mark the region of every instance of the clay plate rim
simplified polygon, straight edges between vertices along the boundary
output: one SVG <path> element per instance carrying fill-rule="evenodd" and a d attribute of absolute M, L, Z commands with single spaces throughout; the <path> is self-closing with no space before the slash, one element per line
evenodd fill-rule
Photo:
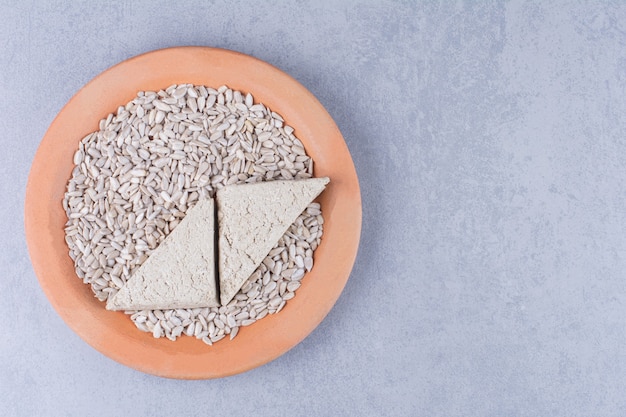
<path fill-rule="evenodd" d="M 296 345 L 315 329 L 332 308 L 347 282 L 356 257 L 361 229 L 361 199 L 357 176 L 349 151 L 334 121 L 317 99 L 293 78 L 273 66 L 250 56 L 227 50 L 204 47 L 175 47 L 151 52 L 131 58 L 106 70 L 87 84 L 64 106 L 47 131 L 35 155 L 27 183 L 25 203 L 25 224 L 26 238 L 34 270 L 44 292 L 52 305 L 68 326 L 90 345 L 111 359 L 140 371 L 164 377 L 183 379 L 203 379 L 223 377 L 247 371 L 275 359 Z M 241 329 L 234 341 L 224 340 L 210 347 L 192 337 L 182 337 L 174 343 L 139 331 L 124 313 L 107 311 L 76 275 L 65 242 L 63 229 L 66 219 L 61 203 L 73 164 L 73 155 L 81 138 L 98 128 L 99 120 L 133 98 L 137 91 L 161 89 L 175 83 L 193 83 L 217 87 L 226 84 L 232 88 L 252 93 L 254 97 L 282 115 L 302 141 L 315 162 L 315 176 L 330 176 L 331 182 L 320 198 L 325 220 L 323 242 L 315 253 L 315 267 L 306 276 L 295 298 L 289 301 L 282 312 Z"/>

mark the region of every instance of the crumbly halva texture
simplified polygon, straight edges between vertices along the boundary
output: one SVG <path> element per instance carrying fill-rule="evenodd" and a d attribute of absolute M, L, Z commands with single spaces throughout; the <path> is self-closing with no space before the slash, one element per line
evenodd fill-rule
<path fill-rule="evenodd" d="M 135 310 L 213 307 L 219 305 L 216 286 L 214 232 L 215 211 L 213 198 L 207 198 L 198 202 L 194 208 L 189 210 L 186 216 L 114 296 L 108 299 L 106 308 L 110 310 Z"/>
<path fill-rule="evenodd" d="M 311 202 L 324 190 L 330 178 L 324 177 L 303 180 L 271 181 L 259 183 L 227 186 L 216 192 L 218 230 L 218 265 L 220 284 L 220 299 L 222 305 L 227 305 L 292 224 Z"/>

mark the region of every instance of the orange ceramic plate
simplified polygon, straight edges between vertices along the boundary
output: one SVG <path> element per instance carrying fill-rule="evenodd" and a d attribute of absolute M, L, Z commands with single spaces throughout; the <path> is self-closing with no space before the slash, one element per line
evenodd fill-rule
<path fill-rule="evenodd" d="M 60 112 L 45 135 L 35 156 L 26 188 L 25 215 L 26 238 L 35 272 L 45 293 L 53 306 L 69 326 L 92 347 L 118 362 L 144 372 L 170 378 L 193 379 L 216 378 L 246 371 L 275 359 L 301 341 L 323 320 L 338 298 L 347 281 L 357 253 L 361 224 L 361 200 L 357 177 L 351 157 L 341 134 L 333 120 L 314 96 L 294 79 L 269 64 L 236 52 L 211 48 L 183 47 L 151 52 L 125 61 L 103 72 L 79 91 Z M 134 98 L 138 91 L 163 89 L 174 83 L 191 83 L 216 87 L 225 84 L 235 89 L 252 93 L 255 99 L 281 114 L 304 144 L 315 163 L 315 176 L 328 176 L 332 181 L 319 199 L 325 218 L 323 242 L 316 251 L 314 269 L 305 276 L 302 286 L 281 312 L 242 329 L 233 341 L 223 340 L 210 347 L 192 337 L 182 337 L 174 342 L 139 331 L 125 314 L 105 310 L 104 304 L 95 298 L 90 288 L 77 277 L 64 240 L 65 213 L 62 207 L 62 200 L 73 166 L 72 158 L 80 140 L 87 134 L 98 129 L 99 120 Z"/>

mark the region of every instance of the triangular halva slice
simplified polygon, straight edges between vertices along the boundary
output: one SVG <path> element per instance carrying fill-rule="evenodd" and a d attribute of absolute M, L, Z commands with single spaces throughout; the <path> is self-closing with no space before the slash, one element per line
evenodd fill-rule
<path fill-rule="evenodd" d="M 128 310 L 192 308 L 219 306 L 215 273 L 215 212 L 213 199 L 208 198 L 198 202 L 186 215 L 173 231 L 168 235 L 118 292 L 108 300 L 106 308 L 110 310 Z"/>
<path fill-rule="evenodd" d="M 218 190 L 216 196 L 217 207 L 220 296 L 221 304 L 226 305 L 235 295 L 291 225 L 306 208 L 324 189 L 330 178 L 325 177 L 302 180 L 280 180 L 228 186 Z"/>

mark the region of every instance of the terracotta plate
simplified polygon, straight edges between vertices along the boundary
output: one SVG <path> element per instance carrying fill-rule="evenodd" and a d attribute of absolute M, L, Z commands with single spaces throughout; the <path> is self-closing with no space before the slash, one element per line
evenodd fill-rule
<path fill-rule="evenodd" d="M 314 96 L 294 79 L 269 64 L 236 52 L 203 47 L 182 47 L 156 51 L 135 57 L 106 70 L 81 89 L 60 112 L 45 135 L 34 158 L 26 190 L 25 213 L 26 238 L 35 272 L 46 295 L 55 309 L 70 327 L 91 346 L 118 362 L 143 372 L 170 378 L 193 379 L 216 378 L 246 371 L 275 359 L 301 341 L 323 320 L 338 298 L 347 281 L 357 253 L 361 224 L 361 200 L 357 177 L 348 149 L 334 121 Z M 125 313 L 105 311 L 104 304 L 94 297 L 90 288 L 77 277 L 64 240 L 65 213 L 61 202 L 73 167 L 72 158 L 80 140 L 98 127 L 99 120 L 133 98 L 138 91 L 163 89 L 174 83 L 192 83 L 216 87 L 226 84 L 235 89 L 252 93 L 254 97 L 282 115 L 301 140 L 315 163 L 315 176 L 330 176 L 331 183 L 320 198 L 325 220 L 323 242 L 316 251 L 314 269 L 306 275 L 302 286 L 281 312 L 242 329 L 233 341 L 223 340 L 210 347 L 192 337 L 182 337 L 175 342 L 138 331 Z"/>

